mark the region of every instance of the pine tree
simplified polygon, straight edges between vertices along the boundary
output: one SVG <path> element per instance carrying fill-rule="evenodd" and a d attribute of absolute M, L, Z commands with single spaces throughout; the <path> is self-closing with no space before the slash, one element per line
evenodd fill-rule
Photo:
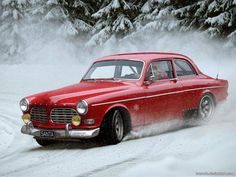
<path fill-rule="evenodd" d="M 24 17 L 24 12 L 28 5 L 28 1 L 26 0 L 3 0 L 1 3 L 1 8 L 0 34 L 1 41 L 0 46 L 1 54 L 2 52 L 4 58 L 15 55 L 16 54 L 20 52 L 22 48 L 24 43 L 24 39 L 22 39 L 21 34 L 20 36 L 21 21 Z"/>
<path fill-rule="evenodd" d="M 90 40 L 87 44 L 87 45 L 91 46 L 96 45 L 100 45 L 104 43 L 113 35 L 118 39 L 119 39 L 130 33 L 134 30 L 134 27 L 132 22 L 136 15 L 137 11 L 136 7 L 133 2 L 127 2 L 124 0 L 113 0 L 109 1 L 107 0 L 103 2 L 103 3 L 100 10 L 99 10 L 91 16 L 96 19 L 96 23 L 94 27 L 94 34 Z"/>
<path fill-rule="evenodd" d="M 142 6 L 140 10 L 141 12 L 136 18 L 134 23 L 137 30 L 141 30 L 143 31 L 147 30 L 156 31 L 171 31 L 177 25 L 175 21 L 174 22 L 170 15 L 173 8 L 171 4 L 170 6 L 170 1 L 156 0 L 147 0 Z"/>
<path fill-rule="evenodd" d="M 204 31 L 212 38 L 217 37 L 225 38 L 226 37 L 233 39 L 235 34 L 234 31 L 236 27 L 236 2 L 233 0 L 206 0 L 190 1 L 186 1 L 186 4 L 180 3 L 183 1 L 174 1 L 173 4 L 175 9 L 172 13 L 174 17 L 180 21 L 180 26 L 186 31 L 196 29 Z"/>
<path fill-rule="evenodd" d="M 76 30 L 76 34 L 77 34 L 81 37 L 85 35 L 89 35 L 92 31 L 93 29 L 92 25 L 93 27 L 94 22 L 91 16 L 91 15 L 94 11 L 94 10 L 91 3 L 97 3 L 93 1 L 79 0 L 67 0 L 67 4 L 64 6 L 68 13 L 69 17 L 70 18 L 68 18 L 72 27 Z"/>

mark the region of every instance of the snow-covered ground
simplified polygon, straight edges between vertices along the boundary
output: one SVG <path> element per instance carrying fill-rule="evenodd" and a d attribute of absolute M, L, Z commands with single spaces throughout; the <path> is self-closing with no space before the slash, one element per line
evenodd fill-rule
<path fill-rule="evenodd" d="M 195 59 L 197 63 L 204 72 L 214 76 L 216 69 L 216 64 L 217 59 L 221 58 L 220 71 L 220 76 L 229 80 L 230 87 L 228 100 L 218 109 L 213 120 L 205 125 L 177 130 L 158 134 L 153 133 L 159 128 L 163 129 L 163 126 L 169 126 L 169 124 L 163 124 L 162 127 L 153 127 L 145 131 L 135 132 L 139 139 L 132 136 L 121 143 L 117 145 L 107 146 L 99 146 L 93 142 L 87 143 L 68 143 L 56 145 L 49 147 L 42 147 L 37 144 L 31 136 L 24 135 L 20 133 L 20 129 L 23 123 L 20 117 L 21 113 L 18 103 L 22 97 L 39 92 L 53 89 L 78 82 L 91 62 L 72 61 L 68 60 L 65 62 L 55 62 L 56 60 L 42 62 L 41 60 L 36 64 L 30 60 L 19 64 L 10 65 L 4 64 L 0 65 L 0 172 L 0 176 L 13 177 L 31 177 L 56 176 L 60 177 L 95 176 L 107 177 L 118 176 L 124 177 L 137 176 L 204 176 L 197 173 L 210 173 L 220 172 L 222 177 L 226 173 L 232 176 L 236 176 L 236 113 L 235 109 L 236 101 L 236 77 L 234 73 L 236 68 L 235 50 L 231 54 L 224 51 L 220 52 L 217 47 L 213 46 L 207 49 L 202 46 L 196 45 L 196 39 L 195 42 L 189 41 L 188 45 L 181 45 L 177 42 L 168 46 L 166 50 L 179 52 L 188 54 Z M 61 57 L 58 54 L 54 58 Z M 153 136 L 145 136 L 150 133 Z M 187 42 L 186 38 L 181 39 Z M 40 53 L 35 53 L 36 57 Z M 164 41 L 163 45 L 168 44 Z"/>

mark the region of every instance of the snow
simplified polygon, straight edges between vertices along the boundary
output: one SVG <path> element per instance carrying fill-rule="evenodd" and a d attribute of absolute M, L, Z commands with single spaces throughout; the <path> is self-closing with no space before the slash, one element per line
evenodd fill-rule
<path fill-rule="evenodd" d="M 45 19 L 48 20 L 53 20 L 51 19 L 57 20 L 66 18 L 66 16 L 62 8 L 58 6 L 59 7 L 55 7 L 53 8 L 46 14 Z"/>
<path fill-rule="evenodd" d="M 213 1 L 213 3 L 212 1 L 208 7 L 208 11 L 213 12 L 211 11 L 216 11 L 217 5 L 217 1 Z"/>
<path fill-rule="evenodd" d="M 215 27 L 210 27 L 210 28 L 206 30 L 206 34 L 207 32 L 211 38 L 215 37 L 216 36 L 220 33 L 219 29 Z"/>
<path fill-rule="evenodd" d="M 151 11 L 152 10 L 152 6 L 151 8 L 150 4 L 151 6 L 150 1 L 147 1 L 143 6 L 141 9 L 142 13 L 147 13 Z"/>
<path fill-rule="evenodd" d="M 206 23 L 213 25 L 223 25 L 229 23 L 229 14 L 228 12 L 224 12 L 220 14 L 219 15 L 214 17 L 210 17 L 205 20 L 205 24 Z"/>
<path fill-rule="evenodd" d="M 120 6 L 120 0 L 112 0 L 111 5 L 112 10 L 113 9 L 117 9 L 120 8 L 121 4 Z"/>
<path fill-rule="evenodd" d="M 49 5 L 58 5 L 58 1 L 56 0 L 48 0 L 46 4 Z"/>
<path fill-rule="evenodd" d="M 115 32 L 123 31 L 125 30 L 129 30 L 133 28 L 133 25 L 131 21 L 126 17 L 122 14 L 121 13 L 113 23 L 112 31 L 113 30 Z"/>
<path fill-rule="evenodd" d="M 11 12 L 7 10 L 3 12 L 1 16 L 2 19 L 4 19 L 10 15 L 11 13 Z"/>
<path fill-rule="evenodd" d="M 10 4 L 12 1 L 13 0 L 3 0 L 2 2 L 2 6 L 6 6 Z"/>
<path fill-rule="evenodd" d="M 23 5 L 27 4 L 27 0 L 17 0 L 17 3 L 21 5 Z"/>
<path fill-rule="evenodd" d="M 86 46 L 90 47 L 92 46 L 101 45 L 111 37 L 111 31 L 110 27 L 106 27 L 104 28 L 100 31 L 94 35 L 93 36 L 86 44 Z"/>
<path fill-rule="evenodd" d="M 20 14 L 18 12 L 15 8 L 13 11 L 13 17 L 16 21 L 18 19 Z"/>
<path fill-rule="evenodd" d="M 76 28 L 77 29 L 81 31 L 87 32 L 92 31 L 93 27 L 85 22 L 81 20 L 77 19 L 74 21 L 74 25 Z"/>
<path fill-rule="evenodd" d="M 34 40 L 28 39 L 32 42 L 27 51 L 17 58 L 18 64 L 7 64 L 1 61 L 0 68 L 0 79 L 1 83 L 0 94 L 0 177 L 27 177 L 56 176 L 60 177 L 89 176 L 107 176 L 111 177 L 142 176 L 196 176 L 196 173 L 207 172 L 224 172 L 236 174 L 236 155 L 235 151 L 236 145 L 236 123 L 235 116 L 236 92 L 236 78 L 235 74 L 236 66 L 235 56 L 236 49 L 223 48 L 221 42 L 207 40 L 204 36 L 196 32 L 188 33 L 153 33 L 149 32 L 148 35 L 143 33 L 123 40 L 119 44 L 115 40 L 107 42 L 104 47 L 85 50 L 68 40 L 54 36 L 49 36 L 45 39 L 40 37 Z M 228 79 L 230 84 L 228 100 L 218 108 L 213 120 L 203 125 L 186 128 L 181 128 L 181 122 L 170 122 L 154 125 L 138 131 L 133 132 L 122 143 L 111 146 L 100 146 L 93 142 L 59 144 L 49 147 L 40 147 L 32 137 L 20 133 L 20 129 L 23 124 L 18 103 L 24 96 L 73 84 L 78 82 L 94 59 L 109 54 L 124 52 L 134 52 L 136 51 L 155 51 L 176 52 L 184 54 L 192 58 L 203 72 L 215 78 L 218 64 L 220 68 L 219 78 Z M 36 36 L 28 33 L 28 36 Z M 165 131 L 169 129 L 173 131 Z"/>
<path fill-rule="evenodd" d="M 74 26 L 70 21 L 65 21 L 58 30 L 58 33 L 63 35 L 66 36 L 76 36 L 74 35 L 78 34 L 78 32 Z"/>

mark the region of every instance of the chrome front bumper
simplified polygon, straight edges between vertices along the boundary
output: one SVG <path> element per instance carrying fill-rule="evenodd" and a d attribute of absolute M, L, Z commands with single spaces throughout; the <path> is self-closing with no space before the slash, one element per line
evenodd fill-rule
<path fill-rule="evenodd" d="M 64 130 L 62 129 L 42 129 L 33 127 L 32 122 L 30 122 L 23 126 L 22 125 L 21 132 L 24 134 L 33 135 L 31 136 L 37 137 L 41 137 L 40 135 L 40 131 L 52 131 L 54 132 L 54 136 L 49 138 L 61 139 L 59 138 L 84 138 L 84 139 L 96 137 L 99 134 L 100 128 L 93 129 L 89 130 L 75 129 L 72 130 L 70 124 L 66 124 L 66 126 Z M 47 137 L 42 137 L 45 138 Z"/>

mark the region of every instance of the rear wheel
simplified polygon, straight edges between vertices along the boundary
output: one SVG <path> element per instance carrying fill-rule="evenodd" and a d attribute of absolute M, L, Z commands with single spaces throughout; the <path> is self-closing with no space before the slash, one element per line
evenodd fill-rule
<path fill-rule="evenodd" d="M 55 143 L 55 141 L 46 139 L 36 138 L 36 142 L 40 145 L 43 146 L 47 146 L 51 145 Z"/>
<path fill-rule="evenodd" d="M 125 133 L 124 128 L 124 120 L 120 111 L 118 110 L 114 110 L 106 119 L 102 128 L 101 136 L 100 138 L 104 139 L 106 144 L 116 144 L 122 141 L 123 138 Z"/>
<path fill-rule="evenodd" d="M 201 99 L 199 104 L 198 111 L 198 117 L 203 120 L 208 120 L 212 118 L 214 114 L 215 109 L 215 105 L 214 100 L 212 96 L 213 95 L 207 94 L 205 94 Z"/>

